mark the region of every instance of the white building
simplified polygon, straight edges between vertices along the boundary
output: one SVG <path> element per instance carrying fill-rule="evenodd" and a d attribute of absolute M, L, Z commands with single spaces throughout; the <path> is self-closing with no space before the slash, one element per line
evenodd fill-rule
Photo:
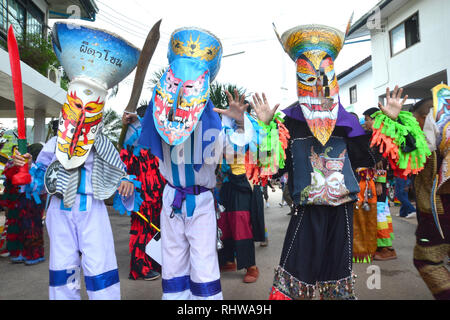
<path fill-rule="evenodd" d="M 347 111 L 357 113 L 360 117 L 364 111 L 370 108 L 377 106 L 378 100 L 373 89 L 372 61 L 371 56 L 369 56 L 351 68 L 343 72 L 338 75 L 338 80 L 340 88 L 340 96 L 341 102 Z"/>
<path fill-rule="evenodd" d="M 93 21 L 98 10 L 93 0 L 0 0 L 0 41 L 5 45 L 7 37 L 7 30 L 12 24 L 17 38 L 28 35 L 37 35 L 46 36 L 48 31 L 48 20 L 52 18 L 80 18 Z M 37 142 L 45 140 L 45 118 L 58 117 L 62 106 L 65 100 L 66 93 L 61 87 L 23 62 L 21 64 L 25 113 L 26 118 L 34 119 L 34 138 L 32 142 Z M 16 113 L 8 52 L 0 47 L 0 118 L 15 118 Z"/>
<path fill-rule="evenodd" d="M 356 40 L 362 37 L 370 36 L 372 51 L 371 59 L 340 74 L 341 96 L 343 106 L 352 106 L 350 99 L 350 88 L 356 85 L 357 100 L 354 104 L 355 111 L 359 114 L 363 112 L 362 108 L 376 106 L 378 101 L 383 101 L 386 95 L 386 87 L 392 89 L 397 85 L 404 88 L 411 99 L 419 99 L 431 96 L 431 89 L 439 83 L 449 83 L 450 57 L 450 42 L 447 35 L 450 29 L 450 0 L 384 0 L 351 26 L 347 40 Z"/>

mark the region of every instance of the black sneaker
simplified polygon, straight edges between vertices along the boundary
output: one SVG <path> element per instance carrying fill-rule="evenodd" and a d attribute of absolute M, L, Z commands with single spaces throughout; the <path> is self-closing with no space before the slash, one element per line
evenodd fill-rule
<path fill-rule="evenodd" d="M 142 277 L 142 279 L 148 281 L 152 281 L 157 279 L 161 277 L 160 273 L 156 272 L 157 271 L 150 270 L 147 274 L 146 276 Z"/>

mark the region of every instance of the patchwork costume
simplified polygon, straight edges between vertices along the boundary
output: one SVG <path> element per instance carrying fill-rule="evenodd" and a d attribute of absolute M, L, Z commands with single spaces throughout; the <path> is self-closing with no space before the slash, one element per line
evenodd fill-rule
<path fill-rule="evenodd" d="M 103 124 L 103 109 L 108 89 L 114 86 L 133 71 L 139 57 L 139 50 L 117 37 L 100 30 L 60 23 L 56 23 L 53 28 L 52 39 L 56 55 L 65 69 L 71 81 L 66 102 L 62 108 L 57 137 L 52 138 L 43 148 L 30 172 L 33 178 L 32 183 L 27 186 L 27 195 L 39 203 L 39 195 L 45 190 L 51 196 L 46 217 L 46 224 L 50 239 L 49 288 L 50 299 L 80 299 L 80 275 L 82 266 L 87 292 L 90 299 L 120 299 L 120 284 L 112 231 L 104 201 L 112 196 L 117 190 L 122 181 L 132 181 L 132 177 L 127 175 L 126 168 L 113 144 L 101 133 Z M 139 197 L 133 195 L 127 198 L 121 198 L 125 206 L 131 210 L 139 206 Z"/>
<path fill-rule="evenodd" d="M 124 148 L 120 154 L 122 160 L 126 165 L 128 174 L 135 176 L 137 180 L 141 183 L 141 187 L 136 190 L 140 195 L 143 200 L 138 212 L 131 212 L 131 224 L 129 248 L 131 256 L 129 278 L 135 280 L 139 278 L 145 278 L 151 269 L 160 273 L 161 266 L 145 253 L 145 247 L 155 235 L 160 225 L 160 214 L 162 207 L 162 193 L 165 185 L 165 181 L 160 174 L 159 169 L 159 160 L 147 149 L 140 147 L 137 143 L 142 130 L 140 117 L 136 122 L 130 125 L 128 129 L 124 144 Z"/>
<path fill-rule="evenodd" d="M 306 25 L 293 28 L 287 31 L 279 38 L 285 50 L 297 65 L 297 81 L 299 102 L 285 110 L 285 125 L 289 131 L 290 139 L 286 154 L 286 170 L 289 175 L 288 183 L 289 191 L 295 207 L 295 212 L 290 222 L 286 235 L 279 265 L 275 272 L 275 277 L 270 297 L 271 300 L 313 299 L 317 288 L 321 299 L 355 299 L 352 266 L 353 218 L 353 203 L 357 201 L 360 188 L 352 168 L 371 167 L 375 165 L 369 156 L 368 141 L 362 128 L 355 117 L 344 110 L 339 101 L 339 88 L 334 68 L 334 61 L 344 44 L 345 35 L 340 31 L 326 26 L 316 25 Z"/>
<path fill-rule="evenodd" d="M 5 189 L 0 205 L 7 207 L 6 236 L 6 248 L 11 257 L 11 262 L 16 263 L 24 263 L 28 265 L 33 265 L 41 262 L 45 260 L 44 253 L 44 245 L 42 220 L 45 204 L 45 195 L 41 196 L 41 204 L 36 204 L 32 199 L 28 199 L 25 194 L 24 189 L 11 184 L 13 176 L 17 173 L 18 168 L 9 163 L 3 173 L 6 178 Z M 27 147 L 28 151 L 32 154 L 34 160 L 42 148 L 42 144 L 38 143 Z"/>
<path fill-rule="evenodd" d="M 244 133 L 236 132 L 237 126 L 233 120 L 223 117 L 230 124 L 228 128 L 223 128 L 219 115 L 213 111 L 213 105 L 209 97 L 209 87 L 219 70 L 222 54 L 222 46 L 219 40 L 209 32 L 198 28 L 181 28 L 172 33 L 169 44 L 168 57 L 170 66 L 155 88 L 153 96 L 143 122 L 143 128 L 139 143 L 145 147 L 150 147 L 153 154 L 159 158 L 161 174 L 167 182 L 163 195 L 161 219 L 162 263 L 162 277 L 163 299 L 223 299 L 217 253 L 217 222 L 213 190 L 217 184 L 215 171 L 222 158 L 225 149 L 231 153 L 240 152 L 238 147 L 244 147 L 252 141 L 254 134 L 253 124 L 248 115 L 245 116 Z"/>
<path fill-rule="evenodd" d="M 304 25 L 287 30 L 279 39 L 283 47 L 297 66 L 297 81 L 299 102 L 284 111 L 286 115 L 285 124 L 291 136 L 287 150 L 286 169 L 289 174 L 288 187 L 296 208 L 288 228 L 279 265 L 275 272 L 275 277 L 270 300 L 313 299 L 318 288 L 320 299 L 355 299 L 352 265 L 353 217 L 353 203 L 357 201 L 360 190 L 353 168 L 371 168 L 375 166 L 374 158 L 370 151 L 367 136 L 356 118 L 344 110 L 339 100 L 339 88 L 333 63 L 344 44 L 345 34 L 336 29 L 320 25 Z M 378 146 L 399 177 L 418 173 L 423 167 L 427 151 L 423 148 L 424 138 L 416 121 L 411 121 L 411 114 L 400 113 L 398 121 L 393 121 L 380 112 L 376 115 L 371 147 Z"/>
<path fill-rule="evenodd" d="M 6 250 L 12 258 L 18 257 L 23 249 L 23 240 L 20 236 L 20 219 L 19 221 L 20 213 L 19 204 L 20 188 L 12 184 L 12 177 L 17 173 L 17 168 L 13 166 L 12 161 L 9 161 L 6 165 L 3 175 L 5 175 L 4 187 L 4 191 L 0 198 L 0 204 L 6 211 L 6 217 L 4 235 L 4 240 L 6 243 Z"/>
<path fill-rule="evenodd" d="M 417 243 L 414 249 L 414 264 L 433 295 L 437 300 L 450 300 L 450 273 L 445 265 L 450 253 L 450 174 L 448 168 L 450 164 L 450 114 L 449 110 L 450 88 L 445 85 L 438 85 L 433 90 L 434 106 L 426 120 L 424 128 L 428 144 L 432 153 L 427 162 L 425 168 L 415 179 L 415 187 L 417 203 L 418 225 L 416 232 Z"/>
<path fill-rule="evenodd" d="M 353 254 L 353 261 L 356 263 L 372 263 L 373 260 L 383 260 L 395 258 L 396 254 L 392 247 L 392 241 L 394 238 L 392 221 L 386 187 L 387 177 L 387 170 L 378 170 L 374 168 L 357 168 L 356 172 L 358 176 L 361 190 L 358 196 L 358 200 L 355 204 L 354 209 L 354 231 Z M 387 161 L 383 158 L 381 153 L 375 147 L 370 149 L 369 156 L 374 157 L 373 161 L 376 163 L 383 162 L 383 167 L 387 167 Z M 377 195 L 376 186 L 377 182 L 382 185 L 382 193 Z M 366 136 L 370 139 L 372 135 L 372 131 L 368 131 Z"/>

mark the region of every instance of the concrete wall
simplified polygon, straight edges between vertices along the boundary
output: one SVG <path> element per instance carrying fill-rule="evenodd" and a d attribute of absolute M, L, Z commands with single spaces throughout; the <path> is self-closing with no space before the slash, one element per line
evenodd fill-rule
<path fill-rule="evenodd" d="M 450 70 L 450 41 L 448 41 L 448 34 L 450 31 L 450 0 L 410 0 L 402 7 L 388 18 L 383 32 L 379 31 L 372 32 L 371 36 L 372 40 L 373 82 L 376 97 L 384 94 L 387 86 L 393 89 L 395 85 L 404 86 L 444 70 Z M 419 14 L 420 42 L 392 57 L 390 51 L 390 44 L 389 31 L 418 11 Z"/>

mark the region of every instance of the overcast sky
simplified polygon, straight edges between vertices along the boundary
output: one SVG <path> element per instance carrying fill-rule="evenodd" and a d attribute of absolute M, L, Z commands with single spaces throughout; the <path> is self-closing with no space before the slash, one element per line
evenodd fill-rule
<path fill-rule="evenodd" d="M 374 7 L 379 0 L 347 0 L 343 1 L 329 0 L 315 1 L 293 0 L 232 0 L 222 1 L 200 0 L 183 1 L 177 0 L 166 1 L 130 0 L 96 0 L 99 10 L 96 21 L 82 23 L 114 32 L 142 49 L 147 34 L 155 22 L 162 18 L 161 31 L 161 38 L 147 74 L 147 79 L 156 71 L 167 66 L 167 51 L 170 35 L 177 27 L 194 26 L 209 30 L 222 40 L 224 56 L 244 51 L 245 53 L 224 58 L 216 80 L 223 83 L 230 83 L 246 88 L 248 93 L 255 92 L 265 92 L 271 104 L 281 103 L 283 108 L 296 100 L 296 89 L 295 66 L 282 48 L 276 37 L 271 24 L 275 23 L 280 35 L 289 28 L 299 25 L 313 23 L 330 25 L 344 31 L 351 15 L 354 10 L 354 22 Z M 337 73 L 344 71 L 371 54 L 369 41 L 345 46 L 335 63 Z M 134 73 L 119 85 L 119 95 L 107 101 L 106 108 L 112 108 L 121 115 L 128 102 L 134 77 Z M 152 93 L 146 86 L 140 99 L 150 100 Z"/>

